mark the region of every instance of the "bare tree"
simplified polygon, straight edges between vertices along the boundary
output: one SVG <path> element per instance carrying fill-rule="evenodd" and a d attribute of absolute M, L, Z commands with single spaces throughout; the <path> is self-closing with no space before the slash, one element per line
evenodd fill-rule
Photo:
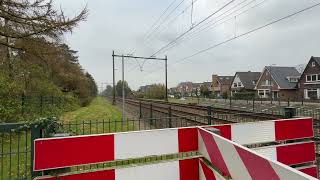
<path fill-rule="evenodd" d="M 66 17 L 61 9 L 59 11 L 53 7 L 53 0 L 0 0 L 0 45 L 7 46 L 7 59 L 9 66 L 9 73 L 12 68 L 11 57 L 11 50 L 18 50 L 22 51 L 31 50 L 32 48 L 24 46 L 25 43 L 19 43 L 19 41 L 29 41 L 43 39 L 48 42 L 56 42 L 60 40 L 61 35 L 66 32 L 71 32 L 73 28 L 77 26 L 79 22 L 85 20 L 88 13 L 87 8 L 85 8 L 77 15 L 71 18 Z"/>

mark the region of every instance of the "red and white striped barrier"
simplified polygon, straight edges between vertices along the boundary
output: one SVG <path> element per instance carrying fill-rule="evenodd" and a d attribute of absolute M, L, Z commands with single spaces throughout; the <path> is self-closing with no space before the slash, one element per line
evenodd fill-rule
<path fill-rule="evenodd" d="M 227 139 L 213 133 L 202 128 L 199 128 L 199 152 L 207 159 L 212 163 L 214 167 L 218 168 L 223 174 L 230 177 L 234 180 L 244 180 L 242 179 L 251 180 L 266 180 L 275 179 L 286 180 L 288 179 L 293 180 L 316 179 L 306 174 L 275 161 L 267 159 L 254 151 L 237 144 Z"/>
<path fill-rule="evenodd" d="M 317 177 L 317 173 L 314 173 L 314 167 L 306 167 L 298 169 L 302 172 L 298 171 L 282 164 L 292 165 L 313 162 L 315 157 L 314 150 L 314 142 L 288 144 L 256 149 L 257 153 L 238 144 L 251 144 L 273 142 L 281 142 L 289 140 L 306 139 L 313 137 L 312 118 L 297 118 L 299 119 L 281 120 L 238 124 L 214 126 L 210 126 L 220 130 L 221 136 L 215 134 L 203 128 L 199 127 L 167 129 L 143 131 L 120 133 L 80 136 L 40 139 L 34 141 L 34 170 L 39 171 L 84 165 L 95 164 L 111 161 L 125 159 L 129 159 L 187 152 L 198 151 L 225 175 L 232 177 L 233 180 L 242 179 L 305 179 L 314 179 L 306 174 L 300 173 L 305 172 L 312 176 Z M 81 179 L 84 177 L 97 177 L 96 180 L 100 177 L 108 177 L 116 179 L 131 179 L 125 174 L 136 175 L 137 179 L 141 179 L 138 172 L 144 175 L 144 171 L 155 173 L 157 165 L 165 171 L 168 166 L 174 169 L 171 165 L 175 162 L 168 162 L 153 165 L 134 167 L 135 174 L 131 168 L 108 170 L 71 175 L 64 175 L 66 180 Z M 220 179 L 224 177 L 201 161 L 197 162 L 196 168 L 200 179 Z M 187 179 L 192 175 L 185 176 L 180 169 L 190 169 L 187 171 L 194 172 L 190 165 L 191 161 L 177 161 L 174 167 L 179 170 L 174 178 L 172 172 L 169 173 L 172 179 Z"/>
<path fill-rule="evenodd" d="M 124 168 L 116 169 L 110 169 L 97 171 L 89 172 L 78 174 L 72 174 L 60 175 L 58 179 L 71 180 L 86 180 L 90 179 L 97 180 L 131 180 L 129 179 L 136 180 L 199 180 L 199 161 L 198 157 L 193 159 L 189 159 L 176 161 L 165 162 L 154 164 Z M 34 180 L 56 180 L 57 177 L 48 176 L 46 177 L 39 177 Z"/>
<path fill-rule="evenodd" d="M 197 128 L 181 128 L 179 129 L 168 129 L 131 132 L 126 133 L 108 134 L 97 135 L 79 136 L 56 138 L 39 139 L 34 141 L 35 153 L 34 161 L 35 163 L 34 170 L 38 171 L 61 168 L 82 165 L 93 164 L 122 159 L 127 159 L 158 155 L 173 154 L 184 152 L 198 151 L 197 132 Z"/>
<path fill-rule="evenodd" d="M 312 166 L 297 168 L 298 170 L 313 177 L 318 177 L 318 170 L 316 165 L 312 165 Z"/>
<path fill-rule="evenodd" d="M 199 172 L 200 180 L 227 180 L 215 170 L 209 166 L 201 159 L 199 159 L 199 164 L 200 162 L 199 168 Z"/>
<path fill-rule="evenodd" d="M 271 146 L 253 149 L 253 150 L 259 154 L 264 156 L 270 159 L 275 160 L 282 163 L 290 166 L 291 165 L 296 165 L 315 161 L 315 143 L 313 142 L 300 142 L 302 143 L 282 144 L 284 145 Z"/>
<path fill-rule="evenodd" d="M 294 119 L 277 120 L 269 121 L 265 121 L 245 123 L 241 123 L 226 125 L 222 125 L 208 126 L 213 127 L 219 129 L 221 133 L 221 136 L 242 145 L 280 141 L 292 140 L 310 138 L 314 137 L 313 130 L 313 122 L 312 118 L 298 118 Z"/>

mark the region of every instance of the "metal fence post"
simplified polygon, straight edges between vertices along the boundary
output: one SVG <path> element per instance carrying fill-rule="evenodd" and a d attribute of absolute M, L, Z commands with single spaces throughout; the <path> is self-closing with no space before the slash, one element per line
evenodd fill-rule
<path fill-rule="evenodd" d="M 169 106 L 168 111 L 168 118 L 169 128 L 171 128 L 172 127 L 171 123 L 171 119 L 172 115 L 171 106 Z"/>
<path fill-rule="evenodd" d="M 151 102 L 150 105 L 150 118 L 149 116 L 150 119 L 149 121 L 151 126 L 152 123 L 153 121 L 153 106 Z"/>
<path fill-rule="evenodd" d="M 150 119 L 154 118 L 153 117 L 153 106 L 151 102 L 150 104 Z"/>
<path fill-rule="evenodd" d="M 40 113 L 42 116 L 43 112 L 43 96 L 41 94 L 40 99 Z"/>
<path fill-rule="evenodd" d="M 212 118 L 211 120 L 212 116 L 211 118 L 212 114 L 212 107 L 211 106 L 207 106 L 208 122 L 208 125 L 211 125 L 212 123 Z"/>
<path fill-rule="evenodd" d="M 25 96 L 26 95 L 22 94 L 21 99 L 21 112 L 23 116 L 24 114 L 24 108 L 25 100 Z"/>
<path fill-rule="evenodd" d="M 139 104 L 139 117 L 141 120 L 142 116 L 142 103 L 140 99 Z"/>
<path fill-rule="evenodd" d="M 255 97 L 253 97 L 253 113 L 255 110 Z"/>
<path fill-rule="evenodd" d="M 31 173 L 32 177 L 35 177 L 39 175 L 39 172 L 34 172 L 33 169 L 34 161 L 33 163 L 34 155 L 34 140 L 41 138 L 43 136 L 42 127 L 41 127 L 38 125 L 32 125 L 31 130 Z"/>
<path fill-rule="evenodd" d="M 55 105 L 54 104 L 54 98 L 55 97 L 51 96 L 51 106 Z"/>

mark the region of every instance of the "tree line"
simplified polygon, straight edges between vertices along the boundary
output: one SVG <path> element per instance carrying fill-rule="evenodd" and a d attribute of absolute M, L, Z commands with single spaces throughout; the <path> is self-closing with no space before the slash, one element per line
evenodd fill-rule
<path fill-rule="evenodd" d="M 67 44 L 63 43 L 63 35 L 68 32 L 71 32 L 80 22 L 85 20 L 88 14 L 87 7 L 83 8 L 78 14 L 73 17 L 68 17 L 59 9 L 55 9 L 53 0 L 0 0 L 0 97 L 15 97 L 22 95 L 27 96 L 62 96 L 69 99 L 70 104 L 75 104 L 83 106 L 87 105 L 97 93 L 97 86 L 92 76 L 81 67 L 78 58 L 77 51 L 71 49 Z M 15 114 L 14 106 L 10 106 L 14 102 L 10 102 L 10 98 L 6 98 L 6 100 L 0 100 L 0 121 L 17 118 Z M 8 114 L 8 111 L 12 112 L 10 117 L 1 115 Z"/>

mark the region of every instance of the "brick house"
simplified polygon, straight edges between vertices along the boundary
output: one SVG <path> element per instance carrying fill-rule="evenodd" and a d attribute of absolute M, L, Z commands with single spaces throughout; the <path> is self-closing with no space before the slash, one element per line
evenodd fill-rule
<path fill-rule="evenodd" d="M 258 81 L 261 74 L 261 72 L 253 72 L 249 71 L 247 72 L 236 72 L 236 73 L 232 81 L 231 88 L 231 95 L 232 95 L 238 92 L 256 92 L 255 89 L 255 87 Z"/>
<path fill-rule="evenodd" d="M 177 89 L 177 93 L 178 91 L 181 95 L 182 96 L 191 96 L 193 88 L 193 83 L 191 82 L 182 82 L 178 84 Z"/>
<path fill-rule="evenodd" d="M 262 72 L 256 85 L 255 90 L 257 90 L 258 96 L 261 98 L 270 98 L 270 94 L 271 94 L 273 99 L 281 98 L 282 99 L 295 99 L 297 96 L 297 84 L 301 74 L 297 71 L 295 67 L 288 67 L 270 66 L 266 66 Z"/>
<path fill-rule="evenodd" d="M 214 74 L 213 76 L 212 74 L 212 92 L 215 96 L 220 97 L 224 95 L 225 94 L 229 95 L 230 93 L 230 88 L 233 78 L 233 76 L 219 76 Z"/>
<path fill-rule="evenodd" d="M 299 91 L 299 95 L 300 99 L 302 97 L 305 99 L 320 99 L 320 57 L 311 57 L 309 61 L 302 74 L 298 84 Z"/>

